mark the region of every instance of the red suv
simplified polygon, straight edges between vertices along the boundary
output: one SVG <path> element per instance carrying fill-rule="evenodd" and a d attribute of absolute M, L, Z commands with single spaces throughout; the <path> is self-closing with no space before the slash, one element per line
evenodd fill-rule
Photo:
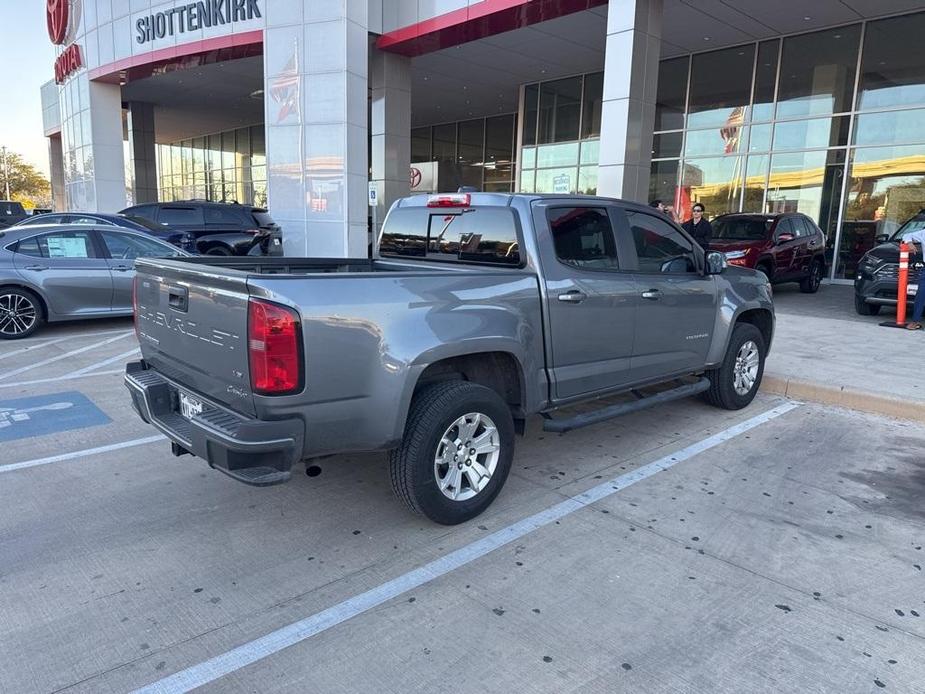
<path fill-rule="evenodd" d="M 825 274 L 824 235 L 818 226 L 806 215 L 795 213 L 773 215 L 749 214 L 729 214 L 720 216 L 711 222 L 713 232 L 709 250 L 722 251 L 730 264 L 756 269 L 768 276 L 772 283 L 799 282 L 801 291 L 805 293 L 816 293 Z"/>

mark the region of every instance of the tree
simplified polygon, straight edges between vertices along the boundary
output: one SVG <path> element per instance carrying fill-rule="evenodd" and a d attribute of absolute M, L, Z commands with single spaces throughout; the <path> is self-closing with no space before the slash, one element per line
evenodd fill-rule
<path fill-rule="evenodd" d="M 24 161 L 22 156 L 7 150 L 5 163 L 0 154 L 0 196 L 6 196 L 7 172 L 9 176 L 9 187 L 11 199 L 25 203 L 30 202 L 32 206 L 49 207 L 51 203 L 51 189 L 49 181 L 32 165 Z"/>

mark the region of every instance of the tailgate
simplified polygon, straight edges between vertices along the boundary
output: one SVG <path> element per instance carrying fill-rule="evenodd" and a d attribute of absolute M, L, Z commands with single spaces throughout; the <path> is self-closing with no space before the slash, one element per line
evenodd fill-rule
<path fill-rule="evenodd" d="M 254 405 L 250 384 L 247 343 L 248 299 L 247 276 L 245 272 L 215 266 L 199 268 L 180 260 L 139 260 L 137 264 L 136 295 L 136 320 L 143 357 L 148 364 L 161 374 L 194 394 L 198 393 L 242 413 L 254 415 Z"/>

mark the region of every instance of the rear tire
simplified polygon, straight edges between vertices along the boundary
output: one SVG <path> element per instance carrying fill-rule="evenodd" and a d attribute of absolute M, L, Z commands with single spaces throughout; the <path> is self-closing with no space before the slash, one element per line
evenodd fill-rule
<path fill-rule="evenodd" d="M 769 282 L 771 281 L 772 271 L 769 265 L 762 263 L 757 266 L 756 269 L 759 272 L 765 275 Z"/>
<path fill-rule="evenodd" d="M 413 399 L 401 445 L 389 454 L 390 479 L 394 492 L 413 512 L 422 514 L 434 522 L 445 525 L 459 524 L 478 516 L 491 504 L 502 488 L 510 470 L 514 452 L 515 432 L 511 411 L 503 399 L 492 389 L 465 381 L 452 381 L 425 386 Z M 487 452 L 478 454 L 471 453 L 480 447 Z M 481 471 L 490 472 L 486 477 Z"/>
<path fill-rule="evenodd" d="M 218 256 L 229 257 L 233 255 L 233 252 L 227 248 L 223 246 L 215 246 L 208 249 L 205 253 L 205 255 Z"/>
<path fill-rule="evenodd" d="M 26 338 L 38 331 L 45 321 L 44 311 L 40 300 L 33 292 L 16 287 L 0 288 L 0 339 L 12 340 Z"/>
<path fill-rule="evenodd" d="M 730 410 L 742 409 L 751 403 L 758 391 L 763 375 L 767 347 L 763 334 L 756 326 L 746 323 L 740 323 L 735 326 L 722 364 L 717 368 L 706 372 L 704 376 L 710 380 L 710 387 L 704 394 L 705 399 L 712 405 Z"/>
<path fill-rule="evenodd" d="M 855 305 L 856 311 L 859 315 L 870 316 L 875 316 L 879 314 L 882 307 L 879 305 L 867 303 L 862 296 L 855 295 Z"/>
<path fill-rule="evenodd" d="M 821 285 L 823 270 L 823 265 L 821 261 L 815 260 L 811 266 L 809 275 L 800 281 L 799 285 L 801 293 L 817 293 Z"/>

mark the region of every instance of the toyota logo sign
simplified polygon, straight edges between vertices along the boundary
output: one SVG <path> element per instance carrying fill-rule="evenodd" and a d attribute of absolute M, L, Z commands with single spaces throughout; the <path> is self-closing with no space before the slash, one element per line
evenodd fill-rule
<path fill-rule="evenodd" d="M 61 45 L 66 42 L 76 24 L 79 0 L 46 0 L 46 17 L 48 34 L 52 42 L 57 45 Z"/>

